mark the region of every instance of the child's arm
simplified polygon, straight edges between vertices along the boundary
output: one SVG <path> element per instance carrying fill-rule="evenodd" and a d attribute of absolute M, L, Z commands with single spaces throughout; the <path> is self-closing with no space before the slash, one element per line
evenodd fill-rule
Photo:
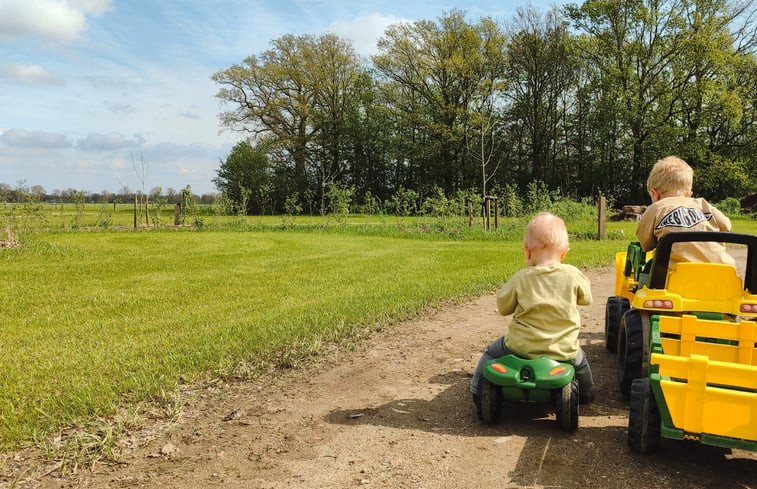
<path fill-rule="evenodd" d="M 730 219 L 717 209 L 711 205 L 710 208 L 713 218 L 714 223 L 720 231 L 724 231 L 727 232 L 731 230 L 731 223 Z"/>
<path fill-rule="evenodd" d="M 511 279 L 497 292 L 497 307 L 499 314 L 506 316 L 513 313 L 515 311 L 515 307 L 517 303 L 517 296 Z"/>
<path fill-rule="evenodd" d="M 577 305 L 590 305 L 593 301 L 591 290 L 591 284 L 589 280 L 586 276 L 579 272 L 579 278 L 577 290 Z"/>
<path fill-rule="evenodd" d="M 641 217 L 637 225 L 636 234 L 638 240 L 645 252 L 656 248 L 657 240 L 654 234 L 654 230 L 656 217 L 656 212 L 650 205 Z"/>

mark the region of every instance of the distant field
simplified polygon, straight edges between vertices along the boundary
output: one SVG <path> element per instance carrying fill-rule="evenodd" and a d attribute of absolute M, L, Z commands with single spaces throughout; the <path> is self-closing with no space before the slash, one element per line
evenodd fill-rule
<path fill-rule="evenodd" d="M 441 301 L 461 299 L 493 290 L 523 265 L 520 237 L 522 221 L 503 222 L 509 236 L 471 231 L 457 239 L 448 238 L 443 224 L 415 219 L 386 226 L 387 218 L 350 217 L 351 226 L 311 227 L 298 218 L 300 228 L 284 229 L 281 217 L 246 218 L 258 222 L 251 231 L 242 227 L 214 230 L 211 215 L 204 229 L 98 230 L 87 232 L 41 232 L 23 235 L 21 247 L 0 252 L 0 447 L 7 448 L 48 437 L 64 427 L 112 415 L 117 408 L 146 401 L 169 402 L 179 379 L 190 380 L 230 375 L 253 376 L 267 363 L 287 368 L 320 351 L 325 343 L 360 338 L 369 330 L 412 316 Z M 608 233 L 618 239 L 601 241 L 573 239 L 567 261 L 583 268 L 609 265 L 615 250 L 624 249 L 636 223 L 610 223 Z M 738 220 L 734 229 L 738 231 L 755 233 L 757 222 Z M 569 223 L 577 235 L 589 232 L 593 223 Z M 418 229 L 432 228 L 425 237 Z"/>

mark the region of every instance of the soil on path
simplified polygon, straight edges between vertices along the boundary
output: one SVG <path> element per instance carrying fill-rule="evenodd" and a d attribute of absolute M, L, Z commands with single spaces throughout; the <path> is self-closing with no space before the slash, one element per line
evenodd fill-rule
<path fill-rule="evenodd" d="M 500 425 L 486 426 L 478 422 L 468 389 L 469 376 L 486 344 L 504 332 L 509 319 L 497 315 L 494 295 L 490 294 L 462 304 L 446 307 L 419 319 L 402 323 L 375 334 L 355 351 L 337 353 L 306 370 L 291 371 L 266 382 L 207 385 L 195 392 L 176 422 L 134 440 L 121 465 L 99 465 L 62 478 L 57 471 L 18 480 L 17 487 L 54 488 L 188 488 L 211 487 L 244 488 L 580 488 L 757 488 L 757 453 L 663 440 L 662 452 L 652 457 L 632 453 L 626 445 L 628 403 L 616 389 L 614 357 L 603 348 L 604 302 L 612 294 L 613 278 L 610 269 L 587 273 L 592 281 L 594 304 L 580 309 L 583 322 L 581 341 L 593 370 L 598 395 L 591 405 L 581 406 L 579 428 L 575 433 L 560 432 L 551 411 L 534 406 L 520 406 Z"/>

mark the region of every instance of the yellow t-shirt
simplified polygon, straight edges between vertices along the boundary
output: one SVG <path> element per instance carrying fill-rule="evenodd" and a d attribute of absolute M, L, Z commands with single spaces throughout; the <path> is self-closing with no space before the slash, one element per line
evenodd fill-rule
<path fill-rule="evenodd" d="M 497 305 L 499 313 L 503 315 L 514 314 L 505 339 L 506 348 L 529 358 L 544 356 L 557 360 L 569 360 L 574 359 L 579 347 L 578 337 L 580 326 L 580 316 L 576 305 L 589 305 L 592 301 L 591 286 L 587 277 L 573 265 L 555 263 L 524 268 L 515 274 L 497 293 Z"/>
<path fill-rule="evenodd" d="M 639 221 L 636 232 L 637 237 L 645 252 L 656 248 L 659 237 L 670 232 L 691 231 L 730 231 L 731 223 L 729 219 L 703 198 L 679 197 L 666 197 L 649 206 Z M 674 270 L 677 262 L 700 262 L 721 263 L 734 265 L 735 261 L 727 252 L 723 243 L 713 242 L 686 242 L 674 244 L 670 255 L 669 269 Z"/>

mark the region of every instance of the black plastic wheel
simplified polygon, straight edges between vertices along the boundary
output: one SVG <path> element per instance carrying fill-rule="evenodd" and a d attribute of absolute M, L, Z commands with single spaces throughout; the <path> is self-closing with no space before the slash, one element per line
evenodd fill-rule
<path fill-rule="evenodd" d="M 479 419 L 486 424 L 496 424 L 501 420 L 502 412 L 503 397 L 501 387 L 493 384 L 487 380 L 482 376 L 478 383 L 477 412 Z"/>
<path fill-rule="evenodd" d="M 605 315 L 605 347 L 610 352 L 614 354 L 617 350 L 618 333 L 622 316 L 628 311 L 630 306 L 627 298 L 620 296 L 612 296 L 607 299 Z"/>
<path fill-rule="evenodd" d="M 579 413 L 579 386 L 577 378 L 571 381 L 560 389 L 556 389 L 554 395 L 554 401 L 556 412 L 556 420 L 561 429 L 568 431 L 573 431 L 577 430 Z"/>
<path fill-rule="evenodd" d="M 628 438 L 628 444 L 632 450 L 644 454 L 656 453 L 660 449 L 661 437 L 661 420 L 658 408 L 652 391 L 650 379 L 646 378 L 639 378 L 632 382 L 630 394 L 630 404 Z"/>
<path fill-rule="evenodd" d="M 633 380 L 641 377 L 643 350 L 643 328 L 641 312 L 635 309 L 631 309 L 624 314 L 621 320 L 620 329 L 618 333 L 617 360 L 617 375 L 619 388 L 625 397 L 629 397 L 631 386 Z"/>

